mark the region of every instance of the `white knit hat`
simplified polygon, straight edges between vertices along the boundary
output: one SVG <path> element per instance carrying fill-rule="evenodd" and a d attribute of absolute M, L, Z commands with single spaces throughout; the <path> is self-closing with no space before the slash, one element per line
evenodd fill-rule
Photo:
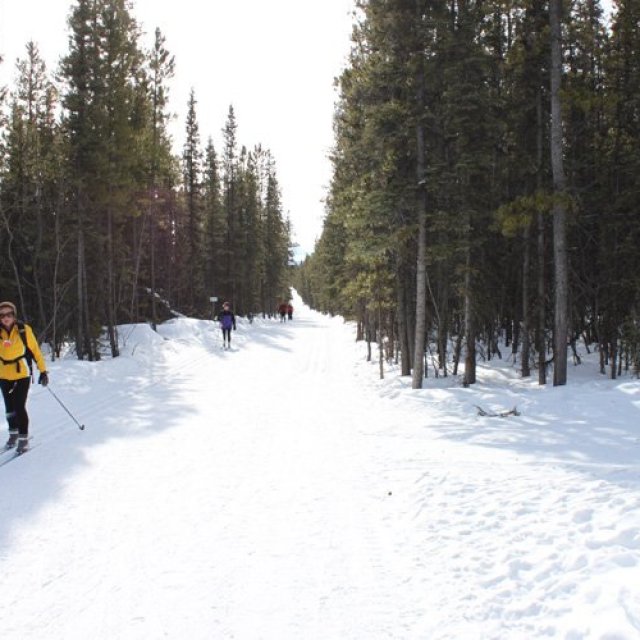
<path fill-rule="evenodd" d="M 17 315 L 17 309 L 15 304 L 9 301 L 3 301 L 5 302 L 0 302 L 0 309 L 8 307 L 12 309 L 14 315 Z"/>

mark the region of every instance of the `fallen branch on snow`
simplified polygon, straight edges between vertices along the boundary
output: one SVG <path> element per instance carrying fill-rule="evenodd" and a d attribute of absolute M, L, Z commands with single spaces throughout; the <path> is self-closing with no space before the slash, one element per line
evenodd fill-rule
<path fill-rule="evenodd" d="M 517 416 L 521 415 L 515 406 L 512 410 L 502 411 L 498 412 L 488 411 L 484 409 L 478 405 L 473 405 L 477 408 L 479 416 L 492 417 L 506 417 L 512 415 Z"/>

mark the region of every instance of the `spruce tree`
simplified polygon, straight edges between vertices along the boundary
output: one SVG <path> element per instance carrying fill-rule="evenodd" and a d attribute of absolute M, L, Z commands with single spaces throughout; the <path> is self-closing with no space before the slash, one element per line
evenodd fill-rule
<path fill-rule="evenodd" d="M 8 123 L 5 142 L 5 161 L 0 195 L 2 223 L 7 237 L 6 256 L 11 264 L 14 276 L 13 287 L 23 316 L 51 338 L 53 303 L 56 285 L 54 265 L 57 257 L 54 251 L 56 227 L 62 214 L 58 209 L 61 171 L 59 140 L 60 134 L 55 119 L 57 104 L 57 93 L 35 43 L 29 42 L 26 47 L 26 58 L 17 62 L 18 79 L 16 88 L 12 93 L 10 117 Z"/>
<path fill-rule="evenodd" d="M 147 54 L 148 76 L 148 87 L 151 103 L 151 117 L 149 123 L 150 132 L 148 138 L 150 158 L 148 169 L 148 189 L 146 194 L 145 215 L 149 217 L 148 256 L 148 279 L 151 303 L 151 317 L 152 325 L 155 329 L 158 316 L 156 294 L 158 283 L 158 270 L 159 240 L 162 236 L 163 223 L 162 216 L 162 205 L 165 201 L 175 182 L 171 141 L 167 128 L 171 115 L 168 109 L 169 88 L 168 83 L 175 75 L 175 60 L 166 47 L 166 39 L 160 30 L 156 27 L 153 46 Z"/>
<path fill-rule="evenodd" d="M 195 95 L 192 88 L 189 99 L 185 131 L 185 142 L 183 148 L 183 186 L 186 214 L 186 236 L 183 251 L 184 285 L 186 293 L 185 301 L 191 313 L 203 313 L 205 309 L 204 265 L 203 235 L 204 231 L 203 212 L 202 171 L 202 151 L 200 147 L 200 134 L 197 120 Z"/>
<path fill-rule="evenodd" d="M 75 215 L 77 303 L 75 313 L 77 319 L 76 350 L 79 358 L 98 359 L 98 339 L 102 326 L 106 326 L 112 355 L 118 355 L 118 342 L 115 329 L 123 300 L 121 295 L 130 285 L 131 233 L 126 229 L 140 212 L 133 196 L 144 184 L 145 174 L 138 143 L 145 130 L 137 116 L 142 55 L 138 47 L 139 31 L 126 0 L 78 0 L 69 17 L 70 48 L 61 65 L 61 75 L 65 85 L 63 94 L 64 124 L 69 140 L 69 170 L 71 177 L 70 203 Z"/>
<path fill-rule="evenodd" d="M 205 288 L 211 297 L 218 297 L 221 277 L 222 276 L 221 263 L 224 235 L 223 231 L 225 222 L 221 203 L 219 165 L 213 141 L 210 137 L 205 148 L 203 191 L 204 237 L 205 269 Z"/>
<path fill-rule="evenodd" d="M 636 0 L 619 0 L 613 16 L 611 40 L 606 61 L 606 124 L 607 128 L 606 149 L 607 168 L 606 201 L 599 216 L 597 266 L 598 264 L 597 330 L 600 347 L 602 372 L 609 364 L 611 377 L 616 377 L 620 369 L 619 350 L 619 336 L 627 351 L 627 360 L 634 361 L 637 370 L 640 357 L 637 322 L 640 305 L 640 289 L 638 247 L 640 240 L 640 224 L 637 213 L 638 191 L 637 175 L 640 168 L 640 129 L 637 105 L 640 99 L 640 2 Z"/>
<path fill-rule="evenodd" d="M 238 156 L 237 125 L 232 104 L 228 111 L 227 119 L 223 131 L 222 182 L 222 198 L 225 220 L 225 233 L 222 256 L 223 268 L 223 279 L 221 283 L 221 290 L 224 298 L 234 302 L 236 290 L 234 268 L 236 261 L 235 243 L 236 239 L 238 196 Z"/>

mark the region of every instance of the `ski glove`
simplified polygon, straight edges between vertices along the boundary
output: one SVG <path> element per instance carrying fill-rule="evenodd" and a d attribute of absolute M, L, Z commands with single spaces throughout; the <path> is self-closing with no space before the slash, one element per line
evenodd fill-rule
<path fill-rule="evenodd" d="M 38 379 L 38 384 L 42 385 L 43 387 L 47 386 L 49 382 L 48 373 L 46 372 L 41 372 Z"/>

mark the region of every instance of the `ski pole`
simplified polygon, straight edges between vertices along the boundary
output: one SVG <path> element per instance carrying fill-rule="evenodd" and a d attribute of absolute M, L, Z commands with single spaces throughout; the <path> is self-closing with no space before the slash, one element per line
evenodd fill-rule
<path fill-rule="evenodd" d="M 80 430 L 85 430 L 85 425 L 78 422 L 78 421 L 64 404 L 48 385 L 46 388 L 60 405 L 72 419 L 76 424 Z"/>

